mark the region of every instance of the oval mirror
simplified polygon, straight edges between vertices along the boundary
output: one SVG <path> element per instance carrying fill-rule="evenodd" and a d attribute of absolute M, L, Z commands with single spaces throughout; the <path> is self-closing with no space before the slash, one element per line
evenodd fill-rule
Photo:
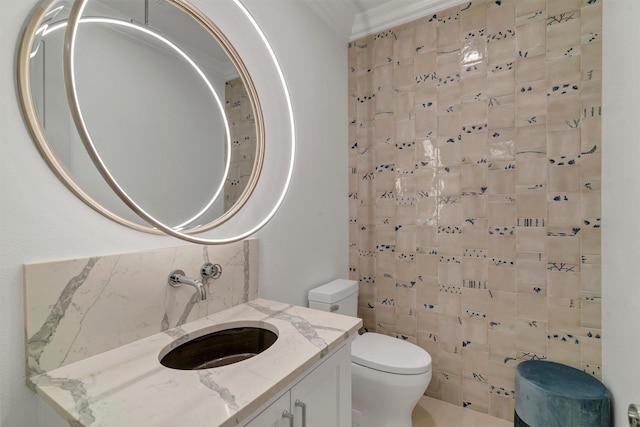
<path fill-rule="evenodd" d="M 213 228 L 229 219 L 245 204 L 255 187 L 262 168 L 264 145 L 263 118 L 255 87 L 241 59 L 231 44 L 213 23 L 183 1 L 109 0 L 76 1 L 50 0 L 42 3 L 34 12 L 25 31 L 19 52 L 18 69 L 19 96 L 29 129 L 43 156 L 58 176 L 71 190 L 94 209 L 117 222 L 142 231 L 192 234 Z M 67 72 L 64 57 L 65 37 L 73 37 L 73 77 Z M 76 104 L 69 108 L 67 91 L 70 86 Z M 96 155 L 84 148 L 89 140 Z M 111 178 L 126 197 L 114 190 Z M 94 167 L 97 160 L 104 169 Z"/>

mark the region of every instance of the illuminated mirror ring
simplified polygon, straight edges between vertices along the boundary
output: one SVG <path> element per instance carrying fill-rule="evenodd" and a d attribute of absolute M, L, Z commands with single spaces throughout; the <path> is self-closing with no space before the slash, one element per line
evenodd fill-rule
<path fill-rule="evenodd" d="M 188 63 L 202 80 L 215 100 L 222 116 L 225 129 L 226 152 L 225 157 L 225 169 L 220 183 L 210 201 L 198 212 L 190 218 L 171 228 L 180 230 L 192 223 L 206 213 L 222 193 L 224 185 L 229 173 L 231 158 L 231 135 L 228 121 L 224 112 L 224 107 L 220 98 L 209 80 L 199 66 L 181 49 L 165 37 L 140 25 L 130 22 L 117 19 L 97 17 L 88 17 L 78 19 L 81 24 L 95 23 L 106 24 L 125 27 L 137 31 L 141 32 L 161 42 L 171 49 Z M 46 35 L 51 32 L 62 28 L 66 28 L 68 22 L 64 22 L 53 26 L 47 27 L 43 27 L 42 36 Z"/>
<path fill-rule="evenodd" d="M 260 229 L 273 217 L 281 205 L 290 185 L 293 170 L 295 154 L 295 131 L 291 101 L 286 83 L 281 69 L 273 51 L 265 36 L 251 15 L 238 0 L 234 0 L 235 4 L 246 16 L 259 34 L 262 41 L 267 49 L 277 71 L 286 99 L 291 136 L 290 155 L 286 179 L 279 195 L 275 203 L 257 223 L 247 227 L 242 231 L 231 237 L 209 238 L 200 238 L 190 235 L 196 230 L 191 230 L 183 233 L 166 225 L 159 221 L 139 206 L 121 187 L 109 172 L 96 149 L 83 118 L 79 105 L 75 83 L 74 55 L 78 26 L 82 21 L 81 17 L 88 0 L 76 0 L 72 8 L 65 37 L 64 60 L 65 85 L 70 109 L 75 124 L 81 139 L 92 161 L 112 190 L 135 212 L 146 221 L 158 229 L 170 235 L 193 243 L 204 244 L 219 244 L 232 242 L 246 238 Z M 215 33 L 217 28 L 207 18 L 191 5 L 183 0 L 174 0 L 172 2 L 192 15 L 208 30 Z M 228 212 L 209 229 L 233 216 Z M 255 172 L 251 177 L 256 180 L 259 174 Z M 244 197 L 248 199 L 250 191 L 245 191 Z M 233 51 L 230 45 L 226 45 L 227 49 Z"/>
<path fill-rule="evenodd" d="M 55 29 L 66 27 L 72 2 L 65 0 L 42 0 L 33 10 L 23 29 L 18 51 L 16 75 L 18 98 L 25 124 L 42 157 L 62 183 L 75 195 L 93 209 L 109 219 L 133 229 L 154 234 L 165 234 L 156 228 L 151 227 L 116 195 L 100 175 L 83 144 L 72 146 L 80 138 L 75 126 L 67 126 L 73 121 L 67 99 L 62 69 L 63 32 Z M 243 142 L 250 139 L 252 152 L 240 152 L 234 147 L 234 159 L 243 163 L 236 163 L 234 174 L 229 175 L 228 184 L 225 188 L 224 211 L 216 217 L 210 217 L 220 206 L 205 214 L 208 219 L 199 218 L 200 224 L 192 223 L 184 233 L 189 234 L 214 229 L 209 235 L 217 236 L 239 235 L 257 220 L 245 209 L 239 221 L 233 215 L 251 199 L 249 211 L 262 212 L 262 206 L 270 206 L 259 187 L 260 197 L 251 197 L 263 168 L 264 152 L 264 118 L 255 87 L 245 65 L 223 33 L 213 24 L 214 32 L 192 13 L 187 3 L 175 0 L 166 2 L 172 9 L 185 15 L 173 17 L 178 25 L 169 31 L 181 41 L 208 43 L 216 56 L 222 50 L 240 78 L 229 86 L 236 99 L 249 99 L 250 112 L 238 110 L 232 120 L 236 128 L 249 120 L 253 125 L 248 132 L 240 130 Z M 251 49 L 245 50 L 250 60 L 260 59 L 259 79 L 269 75 L 269 89 L 277 79 L 274 67 L 262 67 L 272 61 L 266 56 L 268 48 L 255 50 L 256 28 L 248 28 L 249 22 L 240 7 L 231 0 L 217 3 L 213 9 L 206 1 L 202 4 L 223 25 L 231 25 L 232 33 L 237 29 L 242 31 L 241 40 L 245 41 L 244 35 L 251 33 Z M 186 16 L 207 38 L 181 38 Z M 211 199 L 211 187 L 207 193 L 189 200 L 198 204 L 183 210 L 186 214 L 192 215 Z M 274 134 L 272 125 L 271 140 L 276 142 L 275 152 L 283 153 L 283 143 L 290 140 L 279 131 Z M 145 6 L 144 26 L 148 24 L 148 12 L 158 13 L 158 2 L 149 10 L 148 0 L 140 0 Z M 276 107 L 271 111 L 285 111 L 283 92 L 276 97 Z M 220 62 L 211 63 L 204 57 L 208 72 L 225 64 Z M 235 78 L 229 68 L 216 78 Z M 133 2 L 126 1 L 116 12 L 120 13 L 128 8 Z M 284 172 L 282 161 L 267 162 Z M 263 95 L 273 104 L 273 96 L 268 89 Z M 267 188 L 280 189 L 282 185 L 270 185 L 272 180 L 267 179 Z M 275 129 L 285 129 L 286 125 L 276 120 Z M 228 108 L 237 108 L 238 104 L 227 99 Z M 182 223 L 184 218 L 171 219 L 171 225 Z M 135 13 L 129 9 L 132 14 L 127 19 L 134 23 Z M 195 54 L 201 56 L 198 45 L 189 45 L 196 48 Z M 201 181 L 217 185 L 220 181 Z M 223 160 L 226 156 L 222 153 L 216 159 Z M 163 15 L 159 18 L 170 19 L 171 15 Z M 267 176 L 274 177 L 267 167 Z M 168 203 L 178 206 L 170 198 Z M 161 214 L 165 215 L 168 211 L 162 209 Z M 248 173 L 246 166 L 253 167 Z"/>

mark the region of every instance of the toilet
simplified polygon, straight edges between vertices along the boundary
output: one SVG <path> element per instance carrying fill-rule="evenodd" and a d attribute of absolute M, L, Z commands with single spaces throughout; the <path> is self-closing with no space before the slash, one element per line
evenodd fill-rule
<path fill-rule="evenodd" d="M 377 333 L 367 332 L 356 337 L 352 344 L 352 425 L 366 427 L 412 427 L 411 417 L 413 409 L 427 388 L 432 376 L 432 359 L 426 351 L 412 343 Z M 338 279 L 309 291 L 308 297 L 311 308 L 357 317 L 357 296 L 358 286 L 357 281 Z"/>

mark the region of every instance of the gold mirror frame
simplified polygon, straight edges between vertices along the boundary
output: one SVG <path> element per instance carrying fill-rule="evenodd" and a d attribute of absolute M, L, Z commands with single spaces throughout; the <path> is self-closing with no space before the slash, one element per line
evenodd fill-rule
<path fill-rule="evenodd" d="M 90 207 L 111 220 L 136 230 L 154 234 L 168 234 L 194 243 L 207 244 L 226 243 L 241 240 L 257 230 L 254 226 L 249 233 L 242 233 L 234 237 L 219 239 L 203 239 L 194 237 L 193 234 L 200 233 L 214 228 L 229 220 L 242 208 L 252 195 L 261 174 L 264 157 L 265 136 L 263 116 L 256 89 L 246 67 L 235 49 L 227 38 L 209 18 L 185 0 L 167 0 L 199 23 L 223 48 L 236 67 L 245 86 L 255 115 L 257 147 L 253 170 L 246 187 L 233 207 L 212 222 L 180 232 L 165 225 L 143 210 L 122 190 L 103 165 L 99 155 L 93 146 L 89 133 L 83 123 L 81 113 L 75 97 L 74 84 L 71 74 L 71 47 L 77 26 L 77 21 L 87 0 L 75 0 L 68 21 L 73 24 L 68 26 L 65 37 L 64 65 L 65 69 L 65 81 L 71 113 L 83 143 L 96 167 L 112 190 L 136 213 L 154 227 L 150 227 L 131 221 L 116 214 L 98 202 L 74 181 L 69 172 L 54 153 L 48 142 L 33 103 L 30 75 L 31 70 L 30 57 L 33 44 L 47 14 L 59 0 L 48 0 L 37 6 L 29 20 L 22 37 L 18 51 L 17 76 L 18 96 L 27 127 L 41 155 L 50 167 L 67 188 Z M 259 229 L 271 218 L 259 223 Z"/>

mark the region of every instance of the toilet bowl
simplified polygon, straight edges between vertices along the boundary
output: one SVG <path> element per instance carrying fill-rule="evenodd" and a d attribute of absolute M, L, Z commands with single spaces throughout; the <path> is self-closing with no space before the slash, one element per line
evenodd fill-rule
<path fill-rule="evenodd" d="M 412 343 L 377 333 L 368 332 L 356 337 L 352 344 L 352 425 L 366 427 L 412 427 L 411 414 L 416 404 L 426 390 L 432 375 L 431 367 L 432 363 L 431 357 L 426 351 Z M 309 307 L 353 316 L 357 315 L 357 282 L 339 279 L 309 291 Z"/>
<path fill-rule="evenodd" d="M 367 427 L 412 427 L 411 414 L 416 404 L 427 388 L 432 376 L 430 355 L 419 347 L 408 342 L 384 335 L 368 332 L 356 338 L 352 344 L 352 401 L 353 425 Z"/>

